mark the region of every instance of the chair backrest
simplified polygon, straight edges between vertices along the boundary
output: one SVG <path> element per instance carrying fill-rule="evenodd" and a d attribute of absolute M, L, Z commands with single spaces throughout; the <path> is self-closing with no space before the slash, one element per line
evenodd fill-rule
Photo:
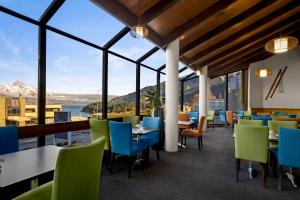
<path fill-rule="evenodd" d="M 228 123 L 231 124 L 233 123 L 233 115 L 232 111 L 226 111 L 226 118 Z"/>
<path fill-rule="evenodd" d="M 2 126 L 4 127 L 0 127 L 0 155 L 11 153 L 19 151 L 18 131 L 18 128 L 15 126 Z"/>
<path fill-rule="evenodd" d="M 160 127 L 160 117 L 143 117 L 143 127 L 148 128 L 154 129 L 158 129 L 159 131 Z"/>
<path fill-rule="evenodd" d="M 109 127 L 111 139 L 111 151 L 114 153 L 118 153 L 126 155 L 130 155 L 132 150 L 132 128 L 131 123 L 127 122 L 118 122 L 110 121 L 109 123 Z"/>
<path fill-rule="evenodd" d="M 89 120 L 91 129 L 91 135 L 92 141 L 94 141 L 101 137 L 105 137 L 106 139 L 105 147 L 104 148 L 105 150 L 109 150 L 110 148 L 110 137 L 108 124 L 108 120 L 101 120 L 95 119 L 91 119 Z"/>
<path fill-rule="evenodd" d="M 199 121 L 199 112 L 192 111 L 194 112 L 189 112 L 189 118 L 195 118 L 193 119 L 195 127 L 198 127 Z"/>
<path fill-rule="evenodd" d="M 276 133 L 279 133 L 279 128 L 291 128 L 296 129 L 297 127 L 297 122 L 295 121 L 280 121 L 270 120 L 269 122 L 269 126 L 270 130 L 271 130 Z"/>
<path fill-rule="evenodd" d="M 279 155 L 278 160 L 280 165 L 282 165 L 290 167 L 300 168 L 300 141 L 300 130 L 298 129 L 280 128 L 279 131 L 280 132 L 279 137 Z"/>
<path fill-rule="evenodd" d="M 300 119 L 287 117 L 277 117 L 276 120 L 279 121 L 300 121 Z"/>
<path fill-rule="evenodd" d="M 269 116 L 265 116 L 253 115 L 251 117 L 252 120 L 262 120 L 263 122 L 263 126 L 268 126 L 268 121 L 273 119 Z"/>
<path fill-rule="evenodd" d="M 123 122 L 130 122 L 132 126 L 133 127 L 140 123 L 140 117 L 138 116 L 124 116 L 123 118 Z"/>
<path fill-rule="evenodd" d="M 189 121 L 190 119 L 189 114 L 187 113 L 179 113 L 178 116 L 178 120 L 181 121 Z"/>
<path fill-rule="evenodd" d="M 243 119 L 239 119 L 238 122 L 239 125 L 248 125 L 257 126 L 261 126 L 263 125 L 263 121 L 261 120 L 253 120 Z"/>
<path fill-rule="evenodd" d="M 254 161 L 263 163 L 267 163 L 268 156 L 269 136 L 269 128 L 264 126 L 254 126 L 240 125 L 236 125 L 235 128 L 235 157 L 241 159 Z"/>
<path fill-rule="evenodd" d="M 226 123 L 226 112 L 224 111 L 220 111 L 219 114 L 220 119 L 222 122 Z"/>
<path fill-rule="evenodd" d="M 214 117 L 215 115 L 215 111 L 211 110 L 207 112 L 207 116 L 211 116 Z M 198 115 L 199 115 L 199 114 L 198 113 Z"/>
<path fill-rule="evenodd" d="M 55 200 L 68 199 L 77 200 L 81 199 L 98 200 L 99 198 L 99 192 L 98 194 L 99 187 L 101 168 L 105 142 L 105 138 L 103 137 L 90 144 L 83 146 L 73 147 L 61 149 L 58 156 L 55 170 L 53 187 L 51 200 Z"/>
<path fill-rule="evenodd" d="M 252 113 L 252 111 L 244 111 L 244 116 L 250 117 Z"/>
<path fill-rule="evenodd" d="M 201 136 L 203 134 L 203 130 L 205 122 L 206 117 L 204 116 L 200 116 L 198 128 L 198 134 Z"/>

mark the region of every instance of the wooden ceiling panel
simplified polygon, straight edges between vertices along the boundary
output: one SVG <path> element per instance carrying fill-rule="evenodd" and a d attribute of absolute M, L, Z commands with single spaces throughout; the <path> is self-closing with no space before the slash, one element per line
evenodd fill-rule
<path fill-rule="evenodd" d="M 221 12 L 217 13 L 212 17 L 209 18 L 202 23 L 187 32 L 181 37 L 180 44 L 181 47 L 186 45 L 203 35 L 207 32 L 224 23 L 232 18 L 237 15 L 248 9 L 259 2 L 261 0 L 240 0 L 232 4 Z"/>
<path fill-rule="evenodd" d="M 201 3 L 199 3 L 199 0 L 182 0 L 167 10 L 162 14 L 155 19 L 150 23 L 148 25 L 155 31 L 160 35 L 163 37 L 194 17 L 208 8 L 212 5 L 218 1 L 216 0 L 201 0 Z"/>
<path fill-rule="evenodd" d="M 200 62 L 204 60 L 206 60 L 227 49 L 239 43 L 240 43 L 248 38 L 257 34 L 264 30 L 266 30 L 275 24 L 279 23 L 282 18 L 283 20 L 292 16 L 300 12 L 300 8 L 299 6 L 295 8 L 281 16 L 278 17 L 270 21 L 256 29 L 238 38 L 235 38 L 233 42 L 228 43 L 220 48 L 216 49 L 213 51 L 209 53 L 208 53 L 200 59 L 199 60 L 198 62 Z M 207 50 L 209 49 L 202 46 L 200 47 L 195 49 L 194 51 L 187 56 L 185 57 L 188 59 L 192 59 L 196 56 L 199 55 L 199 52 L 209 51 Z M 211 47 L 213 48 L 215 45 Z"/>
<path fill-rule="evenodd" d="M 119 0 L 119 2 L 126 6 L 133 14 L 138 15 L 143 13 L 150 8 L 156 4 L 160 0 L 141 0 L 140 3 L 140 12 L 139 9 L 139 0 Z"/>

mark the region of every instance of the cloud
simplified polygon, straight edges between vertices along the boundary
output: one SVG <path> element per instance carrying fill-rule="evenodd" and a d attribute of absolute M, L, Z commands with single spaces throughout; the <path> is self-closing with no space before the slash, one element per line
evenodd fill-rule
<path fill-rule="evenodd" d="M 20 53 L 20 48 L 8 38 L 3 34 L 1 30 L 0 31 L 0 42 L 4 44 L 5 47 L 15 55 L 19 55 Z"/>
<path fill-rule="evenodd" d="M 61 72 L 68 74 L 71 74 L 79 70 L 85 69 L 79 64 L 81 63 L 74 63 L 70 57 L 66 56 L 62 56 L 60 57 L 54 61 L 54 67 L 58 68 Z"/>

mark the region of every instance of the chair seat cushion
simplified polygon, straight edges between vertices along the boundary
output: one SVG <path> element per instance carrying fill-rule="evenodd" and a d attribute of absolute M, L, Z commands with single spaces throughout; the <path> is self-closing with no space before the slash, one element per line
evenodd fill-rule
<path fill-rule="evenodd" d="M 159 143 L 159 132 L 157 131 L 153 132 L 145 135 L 142 135 L 140 138 L 140 142 L 146 144 L 148 146 L 149 146 Z"/>
<path fill-rule="evenodd" d="M 187 136 L 196 136 L 194 137 L 200 136 L 198 130 L 188 129 L 184 129 L 186 130 L 183 130 L 181 134 Z"/>
<path fill-rule="evenodd" d="M 52 194 L 53 181 L 48 183 L 47 183 L 39 187 L 29 191 L 20 196 L 19 196 L 13 200 L 51 200 Z"/>
<path fill-rule="evenodd" d="M 144 150 L 149 146 L 144 143 L 135 141 L 132 141 L 132 148 L 131 155 L 133 155 Z"/>

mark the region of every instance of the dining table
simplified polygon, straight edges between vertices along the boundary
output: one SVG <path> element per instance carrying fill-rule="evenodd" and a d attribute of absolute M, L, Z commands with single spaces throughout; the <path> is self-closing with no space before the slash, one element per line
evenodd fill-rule
<path fill-rule="evenodd" d="M 59 151 L 61 147 L 51 145 L 39 147 L 20 151 L 3 155 L 0 155 L 0 163 L 1 167 L 0 178 L 0 194 L 1 200 L 5 198 L 8 189 L 12 188 L 20 183 L 24 183 L 29 182 L 32 180 L 37 179 L 41 176 L 54 171 Z"/>

